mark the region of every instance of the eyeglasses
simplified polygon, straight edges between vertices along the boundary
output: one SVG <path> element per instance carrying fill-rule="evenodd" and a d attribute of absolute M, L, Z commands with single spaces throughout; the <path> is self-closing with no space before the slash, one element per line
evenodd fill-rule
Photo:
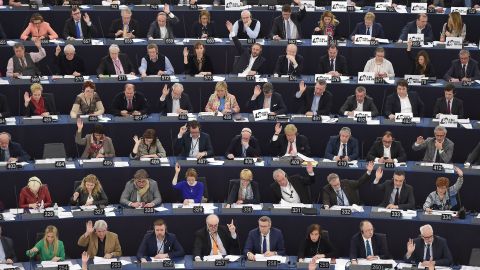
<path fill-rule="evenodd" d="M 74 12 L 76 13 L 72 13 L 72 15 L 80 15 L 82 13 L 78 12 Z"/>
<path fill-rule="evenodd" d="M 429 236 L 423 236 L 422 234 L 422 238 L 426 240 L 432 239 L 434 236 L 433 234 Z"/>

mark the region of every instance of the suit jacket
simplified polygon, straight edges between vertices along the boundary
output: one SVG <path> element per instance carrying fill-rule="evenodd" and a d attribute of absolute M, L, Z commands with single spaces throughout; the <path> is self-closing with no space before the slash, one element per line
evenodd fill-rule
<path fill-rule="evenodd" d="M 298 67 L 294 68 L 293 64 L 288 65 L 288 60 L 285 55 L 280 55 L 277 59 L 274 71 L 274 74 L 283 75 L 301 75 L 303 71 L 303 65 L 304 59 L 302 55 L 298 54 L 296 54 L 295 59 L 297 62 L 297 66 Z"/>
<path fill-rule="evenodd" d="M 117 19 L 115 19 L 112 23 L 109 29 L 109 31 L 107 35 L 108 38 L 113 38 L 117 37 L 115 35 L 119 30 L 123 30 L 123 22 L 121 18 Z M 127 32 L 132 33 L 138 38 L 140 34 L 141 35 L 138 21 L 132 18 L 129 23 L 128 27 L 129 31 Z"/>
<path fill-rule="evenodd" d="M 5 118 L 10 116 L 10 111 L 6 96 L 2 94 L 0 94 L 0 116 L 1 118 Z"/>
<path fill-rule="evenodd" d="M 419 145 L 415 145 L 415 142 L 412 146 L 412 149 L 415 151 L 426 149 L 423 161 L 430 162 L 434 162 L 434 158 L 436 150 L 435 145 L 435 137 L 429 137 L 423 143 Z M 450 164 L 454 149 L 454 144 L 450 139 L 446 138 L 445 137 L 443 144 L 443 151 L 444 152 L 440 153 L 440 158 L 441 162 Z"/>
<path fill-rule="evenodd" d="M 375 38 L 384 38 L 385 36 L 383 26 L 379 23 L 373 23 L 372 27 L 371 28 L 371 36 Z M 350 40 L 353 36 L 358 35 L 365 35 L 366 33 L 366 26 L 364 22 L 360 22 L 358 23 L 357 23 L 353 31 L 350 36 Z"/>
<path fill-rule="evenodd" d="M 148 179 L 149 183 L 149 189 L 141 198 L 140 202 L 152 203 L 156 206 L 161 204 L 162 200 L 161 195 L 159 191 L 157 182 L 152 179 Z M 127 182 L 121 196 L 120 200 L 120 204 L 127 206 L 131 202 L 137 202 L 137 189 L 135 186 L 133 178 Z"/>
<path fill-rule="evenodd" d="M 310 186 L 315 183 L 315 176 L 309 176 L 307 177 L 299 175 L 295 175 L 291 176 L 288 176 L 288 181 L 293 187 L 300 198 L 301 203 L 310 204 L 314 202 L 311 197 Z M 273 193 L 274 199 L 274 203 L 280 203 L 282 196 L 281 188 L 277 182 L 273 182 L 270 186 Z"/>
<path fill-rule="evenodd" d="M 150 25 L 147 35 L 147 38 L 153 38 L 157 39 L 161 37 L 160 28 L 156 19 Z M 166 28 L 167 32 L 166 34 L 167 38 L 175 38 L 175 36 L 173 32 L 172 25 L 173 25 L 177 24 L 180 20 L 175 15 L 172 19 L 168 16 L 167 15 L 167 19 Z"/>
<path fill-rule="evenodd" d="M 122 256 L 122 251 L 118 236 L 117 234 L 109 231 L 107 231 L 104 246 L 104 254 L 112 253 L 113 257 L 118 257 Z M 99 240 L 96 233 L 91 233 L 88 237 L 84 237 L 82 234 L 78 240 L 77 244 L 82 247 L 87 247 L 87 251 L 88 255 L 92 258 L 97 255 L 98 251 L 98 242 Z"/>
<path fill-rule="evenodd" d="M 411 63 L 412 67 L 410 73 L 412 75 L 424 75 L 427 77 L 436 77 L 436 73 L 434 67 L 432 63 L 429 63 L 426 67 L 424 71 L 421 71 L 419 65 L 417 65 L 416 57 L 410 49 L 410 51 L 406 50 L 407 56 L 409 59 Z"/>
<path fill-rule="evenodd" d="M 274 18 L 272 27 L 270 35 L 270 38 L 273 38 L 273 36 L 277 35 L 282 39 L 286 39 L 286 33 L 284 21 L 282 16 L 277 16 L 279 17 Z M 301 40 L 302 38 L 302 31 L 301 24 L 302 20 L 306 17 L 306 8 L 302 8 L 297 12 L 292 12 L 290 18 L 297 28 L 298 35 Z"/>
<path fill-rule="evenodd" d="M 432 260 L 435 261 L 435 266 L 449 266 L 453 263 L 453 259 L 446 240 L 445 238 L 435 235 L 431 246 L 432 250 L 433 256 Z M 415 249 L 410 258 L 406 258 L 406 260 L 417 263 L 422 262 L 424 258 L 425 246 L 424 240 L 420 237 L 415 239 L 414 238 Z"/>
<path fill-rule="evenodd" d="M 70 202 L 72 205 L 81 206 L 85 205 L 87 200 L 89 196 L 88 192 L 84 191 L 82 191 L 81 187 L 79 187 L 74 191 L 79 193 L 77 200 L 73 200 L 73 197 L 71 197 Z M 99 193 L 98 193 L 94 195 L 92 194 L 93 201 L 92 205 L 104 205 L 104 206 L 108 205 L 108 198 L 102 187 Z"/>
<path fill-rule="evenodd" d="M 142 115 L 148 113 L 148 106 L 149 108 L 148 102 L 143 94 L 137 91 L 135 93 L 132 100 L 132 109 L 130 110 L 127 109 L 128 103 L 127 105 L 128 102 L 123 91 L 122 91 L 115 96 L 111 106 L 112 115 L 113 114 L 116 116 L 120 116 L 122 110 L 126 110 L 130 113 L 134 111 L 139 111 Z"/>
<path fill-rule="evenodd" d="M 344 179 L 340 180 L 341 189 L 342 189 L 346 196 L 350 205 L 357 204 L 357 205 L 361 204 L 358 191 L 359 188 L 370 179 L 370 175 L 365 173 L 357 180 L 350 180 Z M 323 204 L 330 206 L 337 205 L 337 195 L 335 191 L 330 184 L 327 184 L 323 187 L 322 192 Z"/>
<path fill-rule="evenodd" d="M 44 99 L 44 101 L 45 111 L 51 113 L 49 114 L 54 115 L 57 113 L 55 103 L 53 98 L 53 94 L 42 94 L 42 96 Z M 28 117 L 36 115 L 35 112 L 35 108 L 32 102 L 30 101 L 27 107 L 24 107 L 24 116 Z"/>
<path fill-rule="evenodd" d="M 164 101 L 159 100 L 158 106 L 159 108 L 159 112 L 163 115 L 167 115 L 167 113 L 171 113 L 172 112 L 173 102 L 171 97 L 171 93 L 169 93 L 166 97 Z M 189 95 L 186 93 L 182 92 L 179 102 L 180 102 L 180 108 L 184 110 L 187 110 L 189 113 L 193 112 L 193 107 L 190 100 Z"/>
<path fill-rule="evenodd" d="M 10 141 L 8 145 L 8 149 L 10 156 L 10 157 L 17 158 L 18 160 L 18 162 L 29 161 L 31 158 L 27 152 L 22 148 L 21 144 L 11 141 Z M 0 160 L 0 162 L 7 161 L 5 160 Z"/>
<path fill-rule="evenodd" d="M 272 94 L 270 104 L 270 112 L 274 112 L 278 115 L 287 113 L 287 106 L 286 106 L 282 96 L 280 93 L 274 91 Z M 249 100 L 246 105 L 249 111 L 257 110 L 263 108 L 264 100 L 264 96 L 263 92 L 254 100 Z"/>
<path fill-rule="evenodd" d="M 402 210 L 415 210 L 415 199 L 413 189 L 411 185 L 404 183 L 400 191 L 399 198 L 399 202 L 398 207 Z M 385 207 L 390 204 L 391 195 L 394 189 L 394 185 L 393 180 L 386 180 L 385 182 L 374 185 L 374 189 L 383 192 L 384 196 L 382 201 L 379 205 L 379 207 Z"/>
<path fill-rule="evenodd" d="M 378 256 L 382 259 L 390 259 L 391 257 L 389 253 L 388 247 L 385 234 L 374 233 L 370 241 L 372 251 L 374 256 Z M 352 238 L 350 244 L 350 258 L 353 259 L 362 258 L 366 258 L 366 254 L 365 243 L 361 233 L 356 233 Z"/>
<path fill-rule="evenodd" d="M 393 141 L 390 147 L 390 152 L 392 160 L 397 158 L 398 162 L 403 162 L 407 161 L 407 156 L 405 151 L 400 141 Z M 384 153 L 384 148 L 381 137 L 375 141 L 367 154 L 367 161 L 374 161 L 376 157 L 377 158 L 383 157 Z"/>
<path fill-rule="evenodd" d="M 342 55 L 337 54 L 337 56 L 335 60 L 335 71 L 336 71 L 343 75 L 348 75 L 348 68 L 346 58 Z M 328 54 L 321 57 L 319 65 L 317 69 L 317 73 L 319 74 L 323 74 L 327 73 L 331 71 L 330 66 L 330 60 Z"/>
<path fill-rule="evenodd" d="M 191 36 L 193 38 L 201 38 L 204 33 L 203 25 L 197 22 L 196 22 L 193 24 Z M 208 37 L 215 37 L 215 25 L 212 20 L 212 22 L 208 23 L 205 30 Z"/>
<path fill-rule="evenodd" d="M 75 21 L 71 18 L 70 18 L 65 21 L 64 25 L 63 34 L 64 39 L 68 39 L 66 38 L 71 37 L 77 38 L 76 27 Z M 97 36 L 97 30 L 93 23 L 89 26 L 87 24 L 82 18 L 80 21 L 83 38 L 87 38 L 89 39 L 93 38 Z"/>
<path fill-rule="evenodd" d="M 193 76 L 201 72 L 210 72 L 214 75 L 214 70 L 212 61 L 208 55 L 204 53 L 204 60 L 200 70 L 196 64 L 195 61 L 196 56 L 192 54 L 189 54 L 188 59 L 188 63 L 184 65 L 184 70 L 185 74 L 189 74 Z"/>
<path fill-rule="evenodd" d="M 417 29 L 416 20 L 413 20 L 405 25 L 401 32 L 399 39 L 400 40 L 406 41 L 408 38 L 408 34 L 415 34 L 417 33 Z M 426 27 L 420 32 L 425 35 L 424 36 L 424 41 L 427 42 L 432 42 L 434 39 L 431 23 L 427 23 Z"/>
<path fill-rule="evenodd" d="M 272 152 L 272 156 L 284 156 L 287 151 L 287 148 L 289 144 L 285 134 L 279 134 L 277 140 L 275 141 L 271 140 L 270 143 L 271 150 Z M 311 152 L 311 150 L 308 139 L 307 137 L 303 135 L 298 134 L 297 133 L 295 142 L 296 144 L 297 153 L 300 153 L 306 156 L 310 156 Z"/>
<path fill-rule="evenodd" d="M 480 164 L 480 141 L 473 150 L 468 156 L 466 162 L 473 164 L 471 165 L 476 165 Z"/>
<path fill-rule="evenodd" d="M 98 76 L 99 75 L 115 75 L 116 73 L 112 58 L 108 55 L 101 59 L 100 63 L 96 71 Z M 122 65 L 125 74 L 134 73 L 135 73 L 135 69 L 132 63 L 127 55 L 120 52 L 118 57 Z"/>
<path fill-rule="evenodd" d="M 232 182 L 231 189 L 229 190 L 228 197 L 226 203 L 228 204 L 232 204 L 237 202 L 241 181 L 240 179 L 237 179 Z M 250 185 L 252 190 L 253 196 L 253 198 L 249 200 L 250 199 L 244 199 L 243 202 L 245 204 L 257 204 L 261 203 L 261 201 L 258 183 L 254 181 L 250 181 Z"/>
<path fill-rule="evenodd" d="M 330 136 L 325 152 L 325 156 L 324 157 L 331 160 L 338 154 L 340 146 L 340 138 L 339 134 L 334 136 Z M 359 157 L 359 151 L 358 140 L 352 136 L 351 136 L 347 143 L 347 155 L 348 153 L 349 160 L 357 160 Z"/>
<path fill-rule="evenodd" d="M 232 154 L 236 157 L 242 157 L 243 153 L 242 154 L 243 149 L 241 144 L 242 136 L 240 135 L 236 135 L 231 141 L 229 145 L 225 154 L 225 156 L 228 156 L 228 154 Z M 250 138 L 249 142 L 249 146 L 246 151 L 246 156 L 249 157 L 258 157 L 261 155 L 260 144 L 256 138 L 252 135 Z"/>
<path fill-rule="evenodd" d="M 464 115 L 463 100 L 460 99 L 455 97 L 451 102 L 450 107 L 451 105 L 451 114 L 456 115 L 460 118 L 464 118 Z M 441 97 L 436 100 L 433 111 L 434 109 L 433 117 L 435 118 L 437 114 L 441 113 L 444 114 L 449 114 L 447 110 L 447 102 L 445 98 L 446 97 Z"/>
<path fill-rule="evenodd" d="M 142 258 L 149 259 L 149 257 L 153 257 L 157 255 L 157 240 L 154 231 L 148 231 L 145 235 L 139 247 L 136 255 L 139 260 Z M 172 233 L 166 232 L 164 240 L 164 253 L 167 253 L 169 256 L 169 258 L 176 258 L 183 257 L 185 253 L 183 248 L 179 241 L 177 240 L 176 235 Z"/>
<path fill-rule="evenodd" d="M 75 143 L 81 145 L 85 145 L 85 148 L 81 156 L 81 158 L 93 158 L 90 155 L 94 154 L 90 152 L 91 142 L 92 144 L 92 138 L 93 134 L 88 134 L 83 138 L 81 138 L 81 134 L 80 132 L 76 132 L 75 139 Z M 113 143 L 110 137 L 104 136 L 103 141 L 103 151 L 104 151 L 103 155 L 106 157 L 115 157 L 115 150 L 113 144 Z"/>
<path fill-rule="evenodd" d="M 241 73 L 248 67 L 249 62 L 251 55 L 250 49 L 247 49 L 243 48 L 237 36 L 233 37 L 232 38 L 232 42 L 233 41 L 238 53 L 239 57 L 232 69 L 232 73 L 236 74 Z M 251 69 L 252 71 L 256 71 L 259 75 L 264 73 L 264 69 L 263 65 L 266 61 L 266 59 L 261 55 L 259 55 L 254 62 Z"/>
<path fill-rule="evenodd" d="M 312 103 L 314 98 L 314 87 L 312 86 L 308 86 L 300 98 L 296 99 L 301 102 L 301 104 L 298 111 L 299 114 L 304 114 L 309 111 L 311 110 Z M 321 97 L 319 103 L 317 113 L 317 115 L 328 115 L 331 113 L 331 109 L 333 105 L 333 97 L 332 93 L 327 90 L 326 90 Z"/>
<path fill-rule="evenodd" d="M 339 113 L 340 115 L 344 115 L 345 111 L 353 111 L 356 109 L 357 105 L 356 96 L 352 95 L 348 97 L 347 98 L 345 102 L 340 109 Z M 363 107 L 363 111 L 370 111 L 373 117 L 377 116 L 379 113 L 377 108 L 375 104 L 374 103 L 373 98 L 366 96 L 364 100 Z"/>
<path fill-rule="evenodd" d="M 0 243 L 3 247 L 3 249 L 5 253 L 5 259 L 10 259 L 14 262 L 18 261 L 17 260 L 17 259 L 14 248 L 13 247 L 13 242 L 11 238 L 4 236 L 0 236 Z"/>
<path fill-rule="evenodd" d="M 190 152 L 191 148 L 192 139 L 189 132 L 187 132 L 179 139 L 177 138 L 175 142 L 175 152 L 179 155 L 184 157 L 188 157 Z M 210 135 L 204 132 L 201 132 L 199 140 L 199 145 L 198 147 L 200 152 L 206 151 L 207 153 L 207 157 L 210 157 L 214 155 L 214 152 L 210 137 Z"/>
<path fill-rule="evenodd" d="M 446 73 L 444 77 L 446 81 L 450 80 L 451 78 L 455 78 L 460 80 L 463 78 L 462 75 L 462 65 L 459 59 L 455 59 L 457 60 L 453 60 L 451 65 L 449 69 Z M 465 77 L 472 79 L 470 80 L 475 80 L 480 79 L 480 71 L 478 66 L 478 62 L 476 60 L 470 59 L 467 65 L 467 67 Z"/>
<path fill-rule="evenodd" d="M 262 254 L 261 246 L 262 238 L 259 228 L 254 229 L 250 230 L 244 247 L 243 253 L 245 256 L 248 252 L 252 252 L 254 254 Z M 284 238 L 282 232 L 278 229 L 274 227 L 271 227 L 269 234 L 270 251 L 277 251 L 278 255 L 285 256 L 286 254 L 284 242 Z"/>
<path fill-rule="evenodd" d="M 212 248 L 210 235 L 205 226 L 203 228 L 195 232 L 195 236 L 193 250 L 193 257 L 199 256 L 204 257 L 202 256 L 210 255 Z M 222 225 L 218 225 L 217 233 L 221 240 L 222 244 L 226 251 L 227 255 L 235 255 L 240 254 L 239 244 L 238 237 L 238 233 L 236 239 L 233 239 L 227 227 Z"/>
<path fill-rule="evenodd" d="M 385 104 L 384 114 L 387 118 L 390 114 L 393 114 L 401 112 L 401 108 L 400 99 L 397 93 L 395 92 L 387 97 Z M 408 97 L 410 101 L 412 109 L 413 115 L 415 117 L 421 117 L 423 116 L 424 108 L 424 104 L 416 92 L 410 91 L 408 93 Z"/>

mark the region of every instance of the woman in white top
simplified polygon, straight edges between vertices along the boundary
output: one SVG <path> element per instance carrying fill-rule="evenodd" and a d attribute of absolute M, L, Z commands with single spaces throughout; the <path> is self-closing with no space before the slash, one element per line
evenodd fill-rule
<path fill-rule="evenodd" d="M 465 40 L 466 32 L 466 26 L 463 22 L 461 16 L 459 12 L 452 12 L 451 14 L 450 12 L 448 19 L 446 23 L 444 23 L 441 34 L 440 39 L 441 43 L 446 41 L 446 37 L 462 37 L 462 41 Z"/>
<path fill-rule="evenodd" d="M 375 51 L 375 57 L 367 61 L 367 62 L 364 68 L 364 72 L 371 72 L 375 73 L 375 77 L 379 77 L 383 78 L 387 77 L 391 78 L 395 77 L 395 75 L 392 63 L 389 60 L 385 59 L 385 52 L 384 48 L 380 47 L 378 47 Z"/>

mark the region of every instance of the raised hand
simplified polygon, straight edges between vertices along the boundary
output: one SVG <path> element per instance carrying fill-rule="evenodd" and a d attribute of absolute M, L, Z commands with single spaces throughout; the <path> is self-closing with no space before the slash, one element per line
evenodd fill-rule
<path fill-rule="evenodd" d="M 411 253 L 412 255 L 415 249 L 415 242 L 414 244 L 413 239 L 409 239 L 409 241 L 407 243 L 407 253 L 411 255 Z"/>
<path fill-rule="evenodd" d="M 225 24 L 228 31 L 231 32 L 232 32 L 233 26 L 233 24 L 231 22 L 227 20 Z"/>
<path fill-rule="evenodd" d="M 236 230 L 236 227 L 235 227 L 233 219 L 232 218 L 231 223 L 228 223 L 227 226 L 231 234 L 235 234 Z"/>
<path fill-rule="evenodd" d="M 88 14 L 89 13 L 84 13 L 83 18 L 83 19 L 88 25 L 91 21 L 90 18 Z"/>
<path fill-rule="evenodd" d="M 55 56 L 58 56 L 60 54 L 61 50 L 60 46 L 58 44 L 55 50 Z"/>
<path fill-rule="evenodd" d="M 279 123 L 278 122 L 275 126 L 275 134 L 280 134 L 280 133 L 282 130 L 282 125 Z"/>
<path fill-rule="evenodd" d="M 381 166 L 379 166 L 376 171 L 376 179 L 380 180 L 382 178 L 383 174 L 383 170 Z"/>
<path fill-rule="evenodd" d="M 369 161 L 367 165 L 366 168 L 367 166 L 367 171 L 370 172 L 373 170 L 374 166 L 374 162 L 370 161 L 370 163 Z"/>
<path fill-rule="evenodd" d="M 168 84 L 165 84 L 162 90 L 162 96 L 165 97 L 169 94 L 170 91 L 167 85 Z"/>
<path fill-rule="evenodd" d="M 187 124 L 186 124 L 182 126 L 181 126 L 179 131 L 179 135 L 183 136 L 187 130 Z"/>
<path fill-rule="evenodd" d="M 454 169 L 457 174 L 459 177 L 463 177 L 463 172 L 459 167 L 455 166 L 454 165 Z"/>
<path fill-rule="evenodd" d="M 175 173 L 178 174 L 180 172 L 181 168 L 180 164 L 177 162 L 175 166 Z"/>
<path fill-rule="evenodd" d="M 84 124 L 82 119 L 81 118 L 77 118 L 77 130 L 80 131 L 83 129 Z"/>
<path fill-rule="evenodd" d="M 302 94 L 306 89 L 306 86 L 304 81 L 302 81 L 304 80 L 300 81 L 299 86 L 299 90 Z"/>
<path fill-rule="evenodd" d="M 314 173 L 313 172 L 313 167 L 312 162 L 307 162 L 306 171 L 307 169 L 308 174 Z"/>
<path fill-rule="evenodd" d="M 86 234 L 90 234 L 94 232 L 93 223 L 90 219 L 86 224 Z"/>
<path fill-rule="evenodd" d="M 170 9 L 168 4 L 166 3 L 165 2 L 163 11 L 167 14 L 171 13 L 170 12 Z"/>
<path fill-rule="evenodd" d="M 424 143 L 425 140 L 424 140 L 423 136 L 418 136 L 416 140 L 416 144 L 420 144 Z"/>
<path fill-rule="evenodd" d="M 262 91 L 260 86 L 258 85 L 256 85 L 254 89 L 254 97 L 258 97 L 261 93 Z"/>
<path fill-rule="evenodd" d="M 31 101 L 31 97 L 29 93 L 27 92 L 25 92 L 24 95 L 24 100 L 25 104 L 27 104 L 28 107 L 28 103 Z"/>
<path fill-rule="evenodd" d="M 133 139 L 135 143 L 135 144 L 139 144 L 141 141 L 138 137 L 137 135 L 134 135 Z"/>
<path fill-rule="evenodd" d="M 188 57 L 189 53 L 189 51 L 187 47 L 184 47 L 183 51 L 183 55 L 184 57 Z"/>

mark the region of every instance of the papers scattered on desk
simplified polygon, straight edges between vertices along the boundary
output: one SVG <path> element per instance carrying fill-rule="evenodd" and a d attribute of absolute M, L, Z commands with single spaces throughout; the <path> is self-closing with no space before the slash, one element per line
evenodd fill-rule
<path fill-rule="evenodd" d="M 21 269 L 25 269 L 20 265 L 18 266 L 14 265 L 4 264 L 0 264 L 0 270 L 8 269 L 12 269 L 16 268 Z"/>
<path fill-rule="evenodd" d="M 73 218 L 73 216 L 72 212 L 59 212 L 58 214 L 58 218 L 61 219 L 69 218 Z"/>
<path fill-rule="evenodd" d="M 132 39 L 133 43 L 138 43 L 147 41 L 144 39 L 134 38 Z M 115 38 L 115 40 L 124 40 L 124 38 Z"/>
<path fill-rule="evenodd" d="M 460 269 L 463 270 L 480 270 L 480 267 L 472 266 L 468 266 L 462 265 Z"/>
<path fill-rule="evenodd" d="M 378 212 L 384 212 L 391 213 L 393 211 L 398 211 L 402 213 L 402 217 L 415 217 L 417 216 L 417 212 L 414 210 L 406 210 L 394 209 L 378 208 Z"/>
<path fill-rule="evenodd" d="M 2 213 L 3 219 L 3 220 L 8 221 L 14 221 L 15 219 L 15 214 L 11 213 Z"/>
<path fill-rule="evenodd" d="M 452 215 L 452 217 L 456 217 L 457 216 L 457 212 L 456 211 L 446 210 L 433 210 L 433 211 L 429 213 L 426 212 L 423 214 L 428 215 L 440 215 L 445 214 Z"/>
<path fill-rule="evenodd" d="M 23 75 L 19 76 L 18 75 L 18 79 L 30 80 L 31 78 L 31 76 Z M 40 80 L 48 80 L 48 77 L 46 76 L 40 76 Z"/>
<path fill-rule="evenodd" d="M 404 263 L 399 263 L 396 267 L 399 269 L 408 268 L 412 268 L 412 264 Z"/>
<path fill-rule="evenodd" d="M 92 45 L 104 45 L 104 42 L 102 40 L 92 39 L 91 42 Z"/>
<path fill-rule="evenodd" d="M 8 85 L 9 83 L 9 81 L 8 80 L 0 79 L 0 85 Z"/>
<path fill-rule="evenodd" d="M 129 167 L 129 162 L 127 161 L 114 161 L 114 167 Z"/>
<path fill-rule="evenodd" d="M 73 266 L 73 265 L 71 261 L 56 262 L 50 261 L 42 261 L 41 263 L 42 267 L 58 267 L 60 265 L 68 265 L 70 270 Z"/>
<path fill-rule="evenodd" d="M 364 212 L 364 210 L 363 206 L 359 206 L 359 205 L 354 204 L 350 206 L 343 206 L 335 205 L 331 207 L 330 206 L 330 210 L 336 210 L 347 209 L 351 209 L 353 213 L 354 212 Z"/>
<path fill-rule="evenodd" d="M 184 205 L 180 203 L 176 203 L 172 204 L 173 209 L 174 208 L 182 208 L 193 209 L 194 206 L 202 206 L 204 209 L 204 213 L 207 214 L 213 214 L 214 210 L 218 208 L 219 207 L 214 206 L 214 204 L 212 203 L 196 203 L 185 205 Z"/>
<path fill-rule="evenodd" d="M 282 199 L 281 198 L 280 204 L 273 204 L 273 207 L 277 209 L 290 209 L 293 207 L 307 208 L 311 208 L 313 207 L 312 204 L 293 203 L 290 203 Z"/>
<path fill-rule="evenodd" d="M 297 153 L 297 156 L 303 160 L 303 161 L 308 162 L 314 162 L 316 161 L 312 158 L 306 156 L 300 153 Z"/>
<path fill-rule="evenodd" d="M 228 255 L 224 257 L 224 258 L 230 262 L 234 262 L 240 259 L 241 257 L 242 256 L 234 255 Z"/>
<path fill-rule="evenodd" d="M 210 165 L 223 165 L 225 161 L 223 160 L 215 160 L 215 158 L 206 158 L 207 163 Z M 187 160 L 197 160 L 197 158 L 189 157 L 187 157 Z"/>
<path fill-rule="evenodd" d="M 150 257 L 152 263 L 153 262 L 161 262 L 170 260 L 170 258 L 159 259 L 153 258 L 155 257 Z"/>
<path fill-rule="evenodd" d="M 380 125 L 380 120 L 368 119 L 367 120 L 367 125 Z"/>
<path fill-rule="evenodd" d="M 262 261 L 275 260 L 279 262 L 280 263 L 286 263 L 287 257 L 281 256 L 271 256 L 267 257 L 262 254 L 255 254 L 255 261 Z"/>
<path fill-rule="evenodd" d="M 472 124 L 459 124 L 466 129 L 473 129 L 473 128 Z"/>
<path fill-rule="evenodd" d="M 104 210 L 105 213 L 113 212 L 115 209 L 115 207 L 109 206 L 107 207 L 105 207 Z"/>
<path fill-rule="evenodd" d="M 161 163 L 169 163 L 169 162 L 168 158 L 164 157 L 160 158 L 159 158 Z M 151 158 L 140 158 L 141 161 L 146 161 L 150 162 Z"/>
<path fill-rule="evenodd" d="M 104 216 L 108 217 L 112 217 L 116 216 L 115 212 L 109 212 L 104 214 L 106 215 Z"/>
<path fill-rule="evenodd" d="M 116 258 L 108 259 L 102 257 L 96 256 L 95 256 L 93 260 L 94 264 L 111 264 L 113 262 L 117 262 L 117 259 Z"/>
<path fill-rule="evenodd" d="M 49 41 L 50 43 L 59 44 L 64 44 L 65 42 L 61 40 L 54 39 Z"/>
<path fill-rule="evenodd" d="M 420 166 L 432 167 L 435 164 L 440 164 L 445 169 L 453 170 L 454 166 L 453 164 L 440 163 L 426 162 L 422 162 L 421 161 Z"/>
<path fill-rule="evenodd" d="M 376 38 L 374 39 L 380 43 L 387 44 L 389 44 L 390 43 L 388 39 L 380 38 Z"/>
<path fill-rule="evenodd" d="M 159 212 L 167 211 L 170 209 L 163 207 L 158 207 L 154 208 L 154 209 Z"/>
<path fill-rule="evenodd" d="M 62 207 L 58 207 L 58 212 L 65 212 L 66 210 Z M 44 209 L 47 211 L 54 211 L 54 208 L 52 207 L 48 207 Z M 30 211 L 31 213 L 32 208 Z"/>
<path fill-rule="evenodd" d="M 207 255 L 209 256 L 204 256 L 203 259 L 203 261 L 212 261 L 219 260 L 223 259 L 223 256 L 221 255 Z"/>
<path fill-rule="evenodd" d="M 14 214 L 22 214 L 24 213 L 24 209 L 20 208 L 11 208 L 13 209 L 9 209 L 9 213 Z M 3 214 L 5 214 L 4 212 Z"/>
<path fill-rule="evenodd" d="M 92 210 L 97 209 L 97 206 L 95 205 L 83 205 L 85 206 L 80 206 L 81 209 L 85 211 L 94 211 Z"/>
<path fill-rule="evenodd" d="M 35 160 L 35 164 L 53 164 L 58 161 L 65 161 L 65 158 L 52 158 L 48 159 L 41 159 Z"/>
<path fill-rule="evenodd" d="M 394 266 L 396 265 L 396 262 L 393 260 L 384 260 L 380 259 L 376 260 L 358 259 L 358 264 L 360 265 L 364 265 L 381 264 L 390 264 Z"/>
<path fill-rule="evenodd" d="M 244 158 L 238 157 L 233 159 L 236 161 L 243 161 L 246 159 Z M 254 162 L 257 162 L 258 160 L 258 158 L 252 157 L 254 158 L 250 158 L 254 160 Z"/>
<path fill-rule="evenodd" d="M 16 118 L 14 117 L 7 117 L 9 118 L 5 118 L 6 124 L 7 125 L 16 125 Z"/>
<path fill-rule="evenodd" d="M 235 203 L 231 205 L 231 208 L 242 208 L 248 206 L 252 207 L 253 210 L 262 210 L 262 205 L 260 204 L 237 204 Z"/>
<path fill-rule="evenodd" d="M 43 7 L 39 7 L 38 10 L 41 11 L 47 11 L 51 10 L 51 8 L 47 6 L 41 6 Z"/>
<path fill-rule="evenodd" d="M 79 8 L 82 9 L 89 9 L 92 8 L 88 5 L 80 5 Z"/>

